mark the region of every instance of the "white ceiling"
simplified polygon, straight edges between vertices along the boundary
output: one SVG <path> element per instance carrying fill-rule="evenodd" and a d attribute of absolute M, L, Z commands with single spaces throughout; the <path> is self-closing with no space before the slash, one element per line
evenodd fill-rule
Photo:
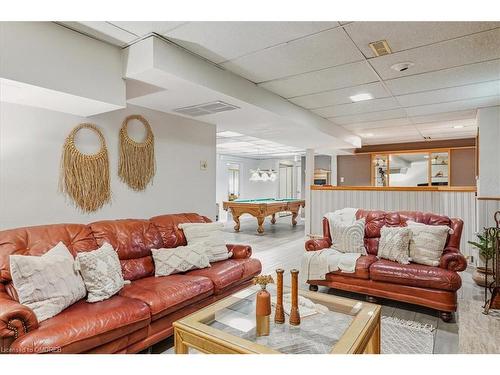
<path fill-rule="evenodd" d="M 96 22 L 64 23 L 69 27 L 118 45 L 125 46 L 150 33 L 156 33 L 192 52 L 265 88 L 361 136 L 364 144 L 418 141 L 428 137 L 435 139 L 468 138 L 476 134 L 476 108 L 500 104 L 500 22 L 355 22 L 341 23 L 335 22 Z M 375 58 L 367 43 L 386 39 L 393 53 Z M 375 99 L 365 102 L 352 103 L 348 96 L 366 92 L 371 93 Z M 390 69 L 393 64 L 407 61 L 415 64 L 406 71 L 400 72 Z M 462 128 L 453 128 L 461 121 Z"/>

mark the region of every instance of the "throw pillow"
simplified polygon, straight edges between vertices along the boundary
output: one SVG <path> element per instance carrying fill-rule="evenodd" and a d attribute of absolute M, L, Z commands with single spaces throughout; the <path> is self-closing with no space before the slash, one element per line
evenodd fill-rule
<path fill-rule="evenodd" d="M 108 243 L 104 243 L 99 249 L 93 251 L 78 253 L 75 264 L 75 268 L 81 272 L 88 293 L 87 302 L 98 302 L 110 298 L 121 290 L 125 283 L 122 273 L 120 262 L 117 254 L 113 247 Z"/>
<path fill-rule="evenodd" d="M 179 224 L 179 228 L 182 229 L 187 240 L 188 245 L 200 245 L 204 247 L 210 262 L 215 262 L 228 259 L 232 256 L 232 252 L 228 252 L 225 242 L 223 230 L 224 226 L 221 222 L 216 222 L 214 223 L 183 223 Z"/>
<path fill-rule="evenodd" d="M 412 237 L 410 241 L 410 257 L 413 262 L 431 266 L 438 266 L 442 254 L 447 240 L 448 234 L 452 232 L 451 228 L 445 225 L 429 225 L 408 221 L 407 224 L 412 232 Z"/>
<path fill-rule="evenodd" d="M 381 235 L 378 248 L 378 257 L 395 261 L 401 264 L 409 264 L 409 245 L 411 237 L 411 229 L 407 227 L 391 227 L 383 226 L 381 229 Z"/>
<path fill-rule="evenodd" d="M 332 243 L 332 248 L 344 253 L 357 253 L 366 254 L 366 250 L 364 244 L 365 218 L 356 220 L 351 224 L 334 220 L 330 221 L 330 227 Z"/>
<path fill-rule="evenodd" d="M 42 256 L 10 255 L 10 268 L 13 284 L 17 292 L 20 303 L 32 309 L 40 322 L 52 317 L 79 300 L 85 297 L 86 292 L 84 283 L 79 273 L 74 270 L 74 259 L 70 252 L 63 243 L 59 242 L 58 244 Z"/>
<path fill-rule="evenodd" d="M 194 269 L 198 269 L 210 267 L 210 262 L 205 250 L 202 245 L 189 245 L 175 248 L 165 249 L 151 249 L 155 267 L 155 276 L 165 276 L 177 273 L 184 272 Z"/>

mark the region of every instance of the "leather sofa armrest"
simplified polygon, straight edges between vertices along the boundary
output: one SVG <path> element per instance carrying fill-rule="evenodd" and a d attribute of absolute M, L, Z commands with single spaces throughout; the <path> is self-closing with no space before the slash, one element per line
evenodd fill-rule
<path fill-rule="evenodd" d="M 311 239 L 307 241 L 306 240 L 305 247 L 306 251 L 315 251 L 323 249 L 328 248 L 331 246 L 331 240 L 328 238 L 321 238 L 317 239 Z"/>
<path fill-rule="evenodd" d="M 233 259 L 243 259 L 250 258 L 252 254 L 252 250 L 251 246 L 238 244 L 226 244 L 227 250 L 233 253 L 232 258 Z"/>
<path fill-rule="evenodd" d="M 38 328 L 38 321 L 32 309 L 17 302 L 11 299 L 5 298 L 0 298 L 0 352 L 9 352 L 9 348 L 4 346 L 9 346 L 14 340 Z"/>
<path fill-rule="evenodd" d="M 452 271 L 459 272 L 465 270 L 467 267 L 467 261 L 465 257 L 460 252 L 458 249 L 450 247 L 444 249 L 444 251 L 441 257 L 439 267 Z"/>

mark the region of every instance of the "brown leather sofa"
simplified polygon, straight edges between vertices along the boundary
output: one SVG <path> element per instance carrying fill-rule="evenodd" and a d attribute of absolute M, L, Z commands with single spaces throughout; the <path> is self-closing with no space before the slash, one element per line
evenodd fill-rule
<path fill-rule="evenodd" d="M 243 245 L 227 245 L 229 251 L 234 252 L 230 259 L 214 263 L 208 268 L 162 277 L 154 277 L 154 265 L 151 253 L 151 248 L 170 248 L 186 245 L 186 239 L 177 224 L 188 222 L 210 222 L 209 218 L 191 213 L 158 216 L 147 220 L 132 219 L 100 221 L 89 224 L 59 224 L 22 228 L 0 231 L 0 351 L 4 353 L 36 353 L 51 352 L 74 353 L 133 353 L 138 352 L 172 335 L 174 321 L 251 284 L 251 279 L 261 272 L 261 263 L 251 257 L 251 247 Z M 39 323 L 31 309 L 19 303 L 10 276 L 9 259 L 10 254 L 33 255 L 42 255 L 60 241 L 64 242 L 73 254 L 95 250 L 106 241 L 113 245 L 119 255 L 124 279 L 132 281 L 116 295 L 107 300 L 95 303 L 87 303 L 84 299 L 72 305 L 54 317 Z"/>
<path fill-rule="evenodd" d="M 371 296 L 391 299 L 429 307 L 440 311 L 440 316 L 445 321 L 452 320 L 452 314 L 457 308 L 457 292 L 461 286 L 461 279 L 458 273 L 466 268 L 467 264 L 466 260 L 459 250 L 463 221 L 430 213 L 401 211 L 397 212 L 371 211 L 359 209 L 356 214 L 357 219 L 366 218 L 364 243 L 368 254 L 358 259 L 354 273 L 333 272 L 326 275 L 326 280 L 308 280 L 311 290 L 317 290 L 319 285 L 337 289 L 365 294 Z M 435 267 L 412 263 L 404 265 L 389 260 L 377 258 L 378 245 L 382 226 L 405 226 L 408 220 L 431 225 L 446 225 L 453 229 L 453 234 L 449 235 L 446 244 L 439 266 Z M 328 220 L 323 218 L 323 230 L 324 238 L 308 240 L 305 245 L 307 251 L 313 251 L 331 247 L 331 239 Z"/>

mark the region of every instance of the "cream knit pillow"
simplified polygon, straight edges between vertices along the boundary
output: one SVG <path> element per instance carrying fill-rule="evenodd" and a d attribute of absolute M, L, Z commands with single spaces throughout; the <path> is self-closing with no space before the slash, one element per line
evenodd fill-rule
<path fill-rule="evenodd" d="M 208 256 L 210 262 L 215 262 L 228 259 L 233 255 L 228 250 L 225 243 L 224 234 L 222 230 L 225 226 L 219 222 L 213 223 L 183 223 L 179 224 L 179 228 L 182 229 L 187 240 L 188 245 L 202 245 Z"/>
<path fill-rule="evenodd" d="M 411 230 L 407 227 L 391 227 L 383 226 L 381 229 L 381 235 L 379 243 L 377 257 L 387 259 L 403 264 L 409 264 L 409 245 L 411 237 Z"/>
<path fill-rule="evenodd" d="M 344 253 L 360 253 L 366 255 L 366 250 L 364 244 L 365 218 L 356 220 L 351 224 L 349 224 L 335 220 L 331 220 L 330 222 L 332 245 L 331 247 L 334 249 Z"/>
<path fill-rule="evenodd" d="M 209 259 L 202 245 L 190 245 L 181 247 L 164 249 L 151 249 L 155 267 L 155 276 L 166 276 L 172 274 L 189 271 L 189 270 L 210 267 Z"/>
<path fill-rule="evenodd" d="M 122 274 L 121 265 L 117 253 L 109 243 L 105 243 L 98 249 L 93 251 L 78 253 L 75 263 L 75 268 L 81 272 L 88 293 L 87 302 L 98 302 L 110 298 L 121 290 L 125 283 Z"/>
<path fill-rule="evenodd" d="M 85 297 L 86 292 L 84 283 L 79 273 L 74 270 L 74 258 L 63 243 L 59 242 L 58 244 L 42 256 L 10 255 L 10 269 L 13 283 L 18 295 L 20 303 L 32 309 L 40 322 L 52 317 L 79 300 Z"/>
<path fill-rule="evenodd" d="M 450 227 L 443 225 L 429 225 L 408 221 L 407 224 L 412 232 L 412 237 L 410 241 L 410 257 L 412 262 L 418 263 L 431 266 L 438 266 L 445 246 L 448 235 L 453 232 Z"/>

